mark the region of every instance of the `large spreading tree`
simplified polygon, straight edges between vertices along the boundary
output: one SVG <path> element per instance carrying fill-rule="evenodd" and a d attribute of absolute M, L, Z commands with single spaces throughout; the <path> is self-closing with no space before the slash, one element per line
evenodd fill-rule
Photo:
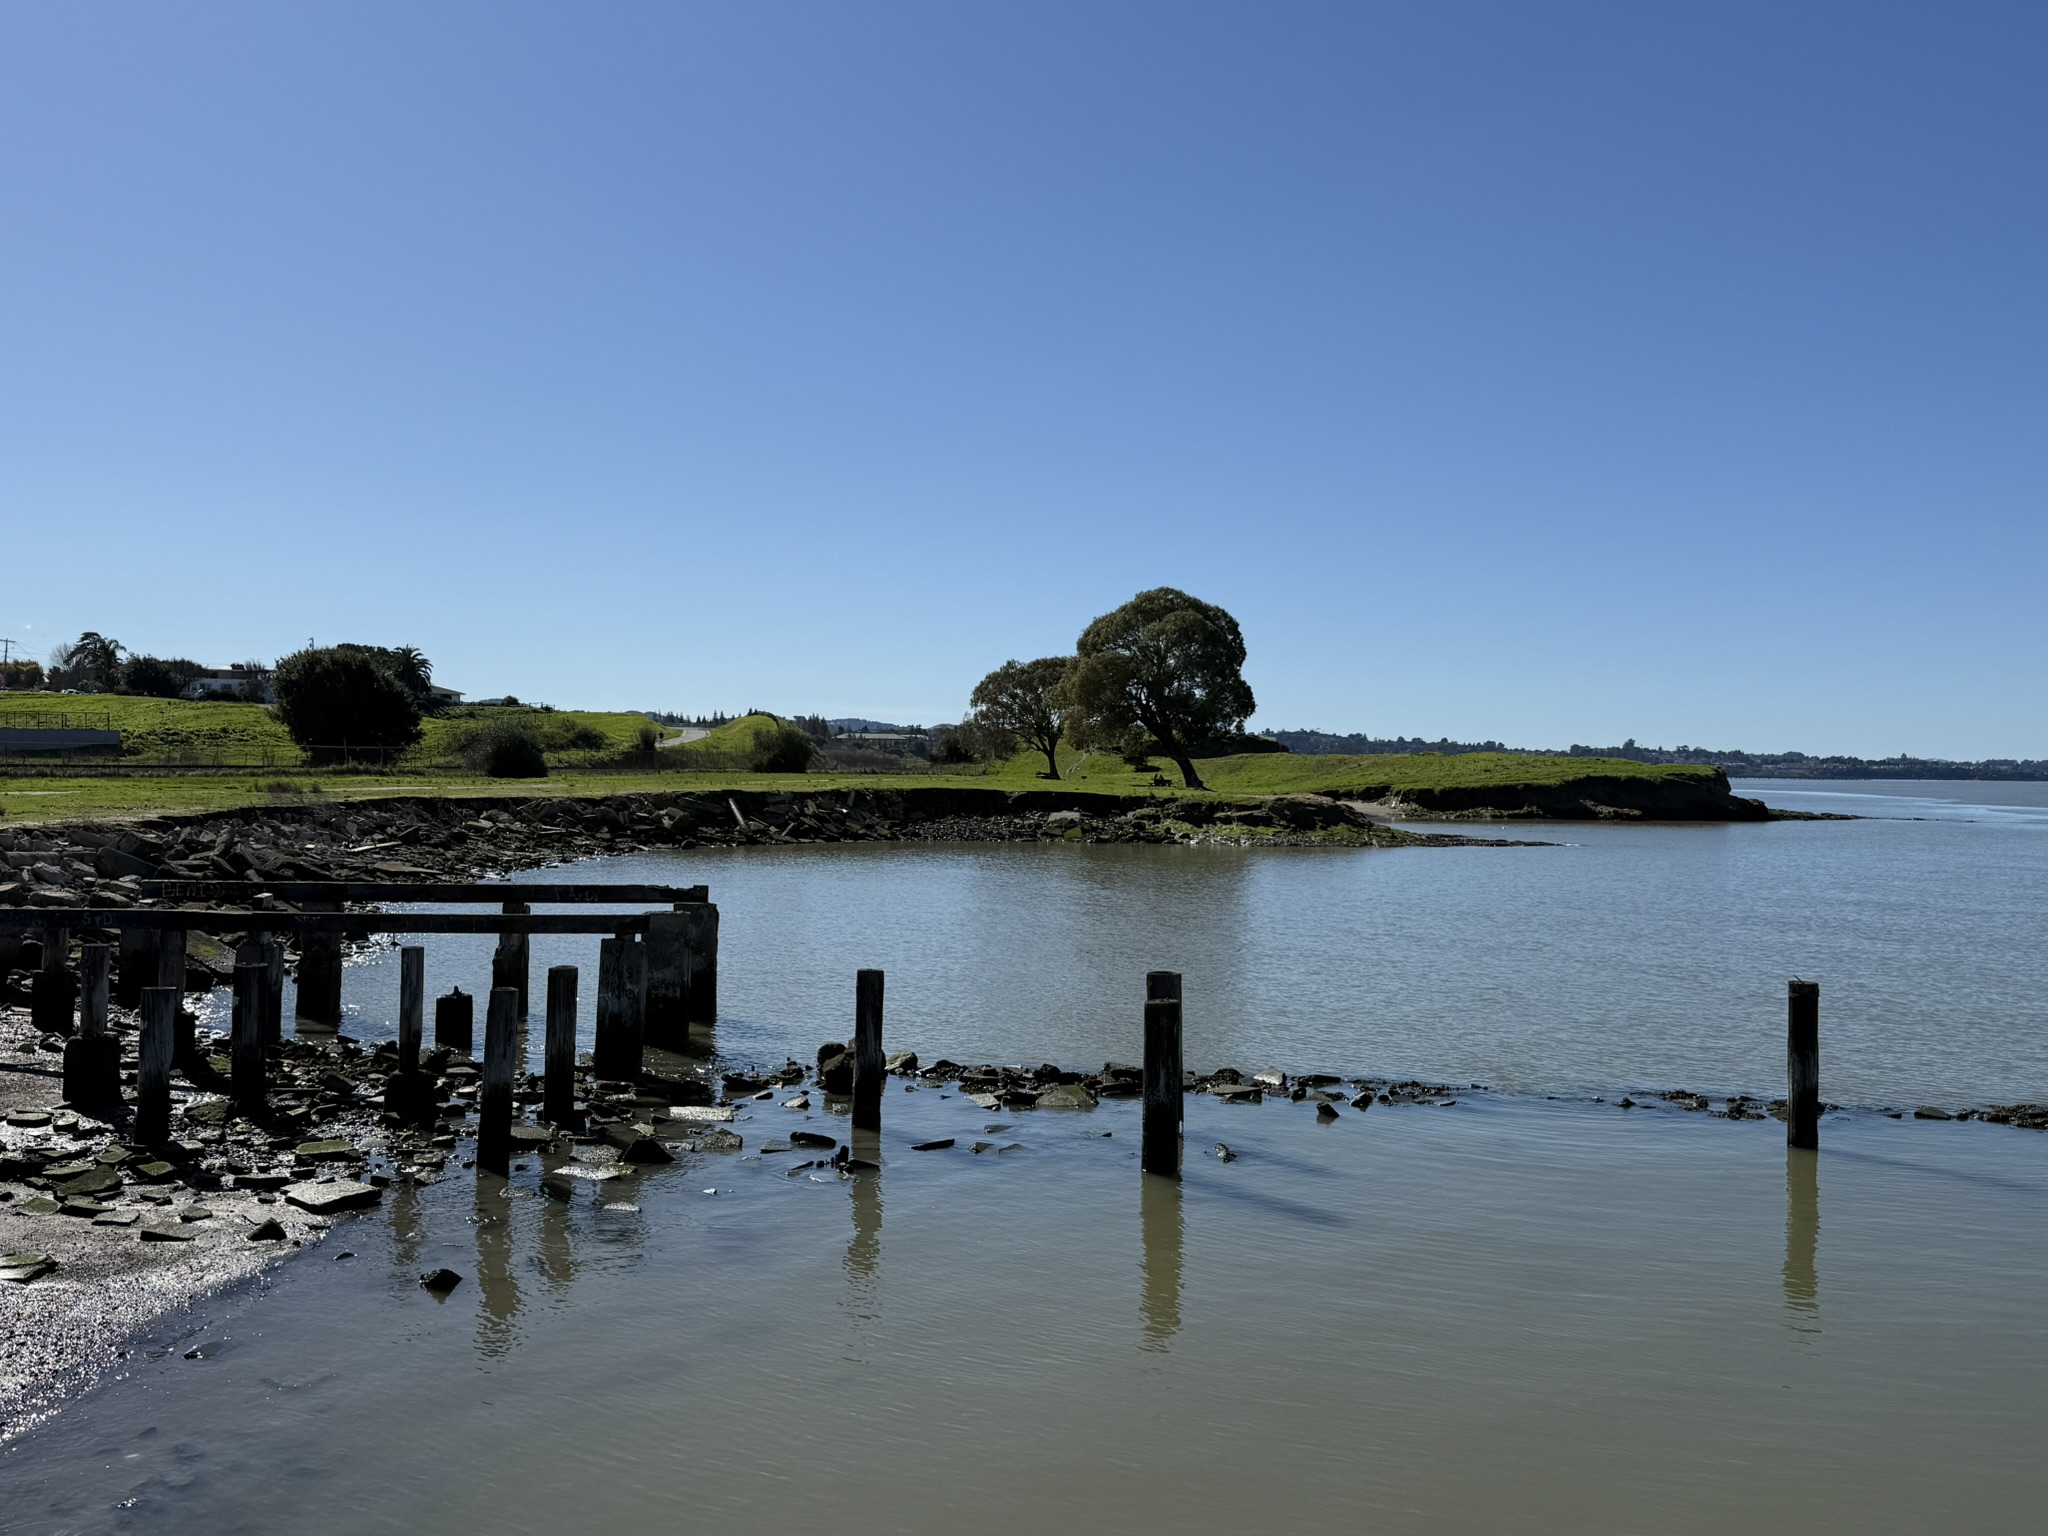
<path fill-rule="evenodd" d="M 1121 607 L 1094 620 L 1079 637 L 1076 656 L 1058 693 L 1071 716 L 1068 726 L 1096 744 L 1149 747 L 1174 760 L 1188 789 L 1205 788 L 1194 766 L 1191 750 L 1239 731 L 1255 707 L 1253 692 L 1241 673 L 1247 653 L 1238 624 L 1227 611 L 1173 588 L 1143 591 Z"/>
<path fill-rule="evenodd" d="M 990 673 L 973 689 L 970 723 L 1005 734 L 1046 756 L 1050 778 L 1060 779 L 1056 750 L 1064 734 L 1066 708 L 1059 693 L 1073 657 L 1048 657 L 1027 662 L 1009 661 Z"/>
<path fill-rule="evenodd" d="M 357 761 L 387 762 L 419 740 L 422 734 L 420 705 L 406 686 L 397 679 L 377 648 L 341 645 L 299 651 L 279 661 L 273 677 L 276 715 L 314 763 Z"/>

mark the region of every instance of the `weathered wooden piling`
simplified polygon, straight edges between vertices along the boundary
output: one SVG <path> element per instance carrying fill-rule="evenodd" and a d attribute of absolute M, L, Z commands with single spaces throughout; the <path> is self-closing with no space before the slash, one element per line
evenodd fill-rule
<path fill-rule="evenodd" d="M 576 1018 L 577 1010 L 578 972 L 575 966 L 555 966 L 547 972 L 547 1007 L 544 1048 L 544 1119 L 561 1128 L 576 1123 L 575 1099 Z"/>
<path fill-rule="evenodd" d="M 1143 1117 L 1141 1161 L 1143 1171 L 1179 1179 L 1182 1169 L 1183 1066 L 1181 976 L 1172 972 L 1148 972 L 1144 1024 Z"/>
<path fill-rule="evenodd" d="M 876 1131 L 881 1128 L 881 1108 L 886 1069 L 882 1040 L 884 1005 L 884 972 L 878 969 L 864 969 L 857 971 L 853 1088 L 851 1118 L 854 1129 Z"/>
<path fill-rule="evenodd" d="M 515 1036 L 518 1019 L 518 997 L 515 988 L 501 987 L 492 990 L 488 1007 L 479 1099 L 477 1159 L 479 1169 L 502 1175 L 510 1174 L 510 1158 Z"/>
<path fill-rule="evenodd" d="M 120 1096 L 119 1043 L 107 1031 L 112 945 L 88 944 L 81 947 L 79 971 L 79 1033 L 65 1044 L 63 1058 L 64 1097 L 72 1104 L 96 1106 L 118 1104 Z"/>
<path fill-rule="evenodd" d="M 693 1024 L 715 1025 L 718 1015 L 718 955 L 719 911 L 715 905 L 702 899 L 677 905 L 676 910 L 686 918 L 691 966 L 686 1002 L 687 1021 Z"/>
<path fill-rule="evenodd" d="M 113 992 L 114 1000 L 128 1008 L 138 1008 L 142 991 L 146 986 L 158 984 L 158 935 L 150 930 L 137 927 L 124 927 L 119 930 L 119 953 Z"/>
<path fill-rule="evenodd" d="M 434 1040 L 437 1048 L 445 1048 L 466 1056 L 473 1054 L 474 1040 L 474 998 L 457 988 L 436 999 Z"/>
<path fill-rule="evenodd" d="M 636 1081 L 641 1070 L 646 979 L 646 946 L 630 936 L 601 940 L 593 1061 L 597 1077 L 609 1081 Z"/>
<path fill-rule="evenodd" d="M 180 1011 L 182 992 L 178 988 L 156 987 L 143 989 L 140 1000 L 139 1062 L 135 1138 L 144 1145 L 158 1145 L 169 1139 L 170 1077 L 173 1062 L 175 1022 Z"/>
<path fill-rule="evenodd" d="M 343 1020 L 343 941 L 340 932 L 309 932 L 300 934 L 296 1015 L 300 1027 L 321 1030 L 338 1030 Z M 338 902 L 307 903 L 306 911 L 333 912 L 341 910 Z"/>
<path fill-rule="evenodd" d="M 493 990 L 507 986 L 515 991 L 517 999 L 517 1017 L 524 1020 L 529 1014 L 530 934 L 509 931 L 500 935 L 493 959 Z M 502 904 L 502 913 L 507 916 L 522 916 L 531 914 L 531 904 L 521 901 L 507 901 Z"/>
<path fill-rule="evenodd" d="M 644 1027 L 644 1044 L 667 1050 L 681 1050 L 687 1043 L 689 990 L 694 968 L 690 944 L 689 919 L 679 905 L 675 911 L 650 914 L 645 941 L 647 956 L 647 984 Z"/>
<path fill-rule="evenodd" d="M 1819 1076 L 1819 984 L 1795 979 L 1788 983 L 1788 1088 L 1786 1108 L 1787 1145 L 1794 1148 L 1817 1149 L 1820 1112 Z"/>
<path fill-rule="evenodd" d="M 265 1044 L 276 1045 L 282 1042 L 283 985 L 286 973 L 286 957 L 284 944 L 276 938 L 265 939 L 263 947 L 263 959 L 266 969 L 263 1032 Z"/>
<path fill-rule="evenodd" d="M 246 1110 L 261 1108 L 268 1094 L 264 1036 L 264 993 L 267 981 L 267 965 L 259 961 L 237 964 L 235 969 L 231 1019 L 231 1086 L 234 1099 Z"/>
<path fill-rule="evenodd" d="M 78 999 L 78 980 L 69 967 L 70 932 L 66 927 L 52 926 L 43 930 L 41 966 L 31 979 L 31 1022 L 38 1031 L 48 1035 L 71 1035 Z"/>
<path fill-rule="evenodd" d="M 398 1071 L 413 1074 L 419 1071 L 424 1024 L 425 951 L 423 946 L 410 945 L 401 947 L 399 1016 L 398 1021 Z"/>
<path fill-rule="evenodd" d="M 173 990 L 181 1001 L 172 1014 L 172 1059 L 175 1066 L 188 1069 L 196 1063 L 195 1020 L 182 1007 L 186 976 L 187 954 L 187 932 L 181 928 L 167 928 L 161 932 L 156 952 L 157 967 L 156 986 Z"/>

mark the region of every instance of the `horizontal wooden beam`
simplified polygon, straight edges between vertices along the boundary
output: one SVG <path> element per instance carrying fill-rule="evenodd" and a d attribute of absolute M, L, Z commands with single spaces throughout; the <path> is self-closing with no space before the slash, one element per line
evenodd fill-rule
<path fill-rule="evenodd" d="M 672 904 L 709 901 L 708 886 L 677 887 L 664 885 L 606 884 L 476 883 L 313 881 L 150 880 L 137 882 L 144 895 L 173 900 L 244 902 L 257 893 L 292 902 L 428 902 L 490 904 L 513 902 L 556 904 Z"/>
<path fill-rule="evenodd" d="M 578 934 L 619 935 L 644 932 L 650 914 L 574 914 L 317 912 L 158 908 L 23 908 L 0 910 L 0 929 L 68 929 L 73 933 L 93 929 L 289 934 L 336 933 L 352 937 L 386 934 Z"/>

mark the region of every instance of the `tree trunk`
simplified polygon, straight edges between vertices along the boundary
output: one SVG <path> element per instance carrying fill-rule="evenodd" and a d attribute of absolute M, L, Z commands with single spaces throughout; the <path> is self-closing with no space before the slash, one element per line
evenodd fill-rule
<path fill-rule="evenodd" d="M 1046 758 L 1048 763 L 1049 772 L 1048 776 L 1054 780 L 1060 780 L 1061 776 L 1056 757 L 1056 747 L 1047 747 L 1041 746 L 1039 749 Z"/>
<path fill-rule="evenodd" d="M 1183 750 L 1176 748 L 1169 753 L 1181 771 L 1186 789 L 1206 790 L 1206 786 L 1195 769 L 1189 755 Z"/>

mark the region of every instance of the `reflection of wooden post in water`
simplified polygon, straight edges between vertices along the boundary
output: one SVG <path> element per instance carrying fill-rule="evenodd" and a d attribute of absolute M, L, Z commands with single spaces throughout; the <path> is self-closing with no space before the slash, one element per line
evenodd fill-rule
<path fill-rule="evenodd" d="M 1819 1225 L 1817 1182 L 1818 1155 L 1808 1149 L 1788 1148 L 1786 1168 L 1786 1230 L 1783 1284 L 1786 1304 L 1794 1313 L 1818 1318 L 1817 1241 Z"/>
<path fill-rule="evenodd" d="M 1181 978 L 1178 972 L 1148 972 L 1144 1033 L 1143 1118 L 1141 1165 L 1145 1172 L 1179 1179 L 1182 1165 L 1183 1068 L 1181 1002 Z"/>
<path fill-rule="evenodd" d="M 479 1119 L 477 1137 L 478 1169 L 507 1176 L 509 1168 L 517 994 L 511 987 L 494 988 L 489 1002 L 479 1098 Z"/>
<path fill-rule="evenodd" d="M 857 971 L 852 1124 L 858 1130 L 880 1131 L 881 1104 L 886 1068 L 882 1044 L 884 988 L 884 973 L 876 968 Z"/>
<path fill-rule="evenodd" d="M 1182 1280 L 1183 1236 L 1182 1190 L 1178 1181 L 1154 1178 L 1141 1178 L 1141 1309 L 1144 1320 L 1144 1348 L 1162 1350 L 1179 1329 Z"/>
<path fill-rule="evenodd" d="M 859 1281 L 873 1281 L 879 1269 L 882 1216 L 882 1200 L 879 1171 L 873 1168 L 863 1168 L 852 1172 L 850 1189 L 854 1230 L 848 1245 L 845 1264 L 849 1276 Z M 855 1128 L 850 1135 L 850 1156 L 857 1161 L 879 1164 L 881 1155 L 879 1133 Z"/>
<path fill-rule="evenodd" d="M 578 972 L 575 966 L 555 966 L 547 972 L 547 1009 L 544 1046 L 544 1119 L 560 1128 L 574 1124 L 575 1054 Z"/>
<path fill-rule="evenodd" d="M 512 1265 L 512 1211 L 505 1184 L 479 1181 L 476 1188 L 477 1277 L 484 1317 L 479 1320 L 478 1350 L 486 1356 L 500 1356 L 508 1352 L 516 1336 L 512 1325 L 520 1308 L 520 1297 Z M 487 1020 L 486 1055 L 488 1060 L 491 1029 L 498 1012 L 495 996 L 498 990 L 513 994 L 512 1006 L 516 1008 L 516 993 L 510 988 L 494 990 L 494 1002 Z"/>
<path fill-rule="evenodd" d="M 1818 1148 L 1818 1121 L 1820 1116 L 1818 1023 L 1819 1019 L 1819 984 L 1795 979 L 1788 984 L 1788 1088 L 1786 1114 L 1788 1147 L 1811 1149 Z"/>
<path fill-rule="evenodd" d="M 565 1199 L 546 1197 L 539 1201 L 536 1267 L 549 1288 L 558 1293 L 565 1292 L 575 1276 L 569 1203 Z"/>

